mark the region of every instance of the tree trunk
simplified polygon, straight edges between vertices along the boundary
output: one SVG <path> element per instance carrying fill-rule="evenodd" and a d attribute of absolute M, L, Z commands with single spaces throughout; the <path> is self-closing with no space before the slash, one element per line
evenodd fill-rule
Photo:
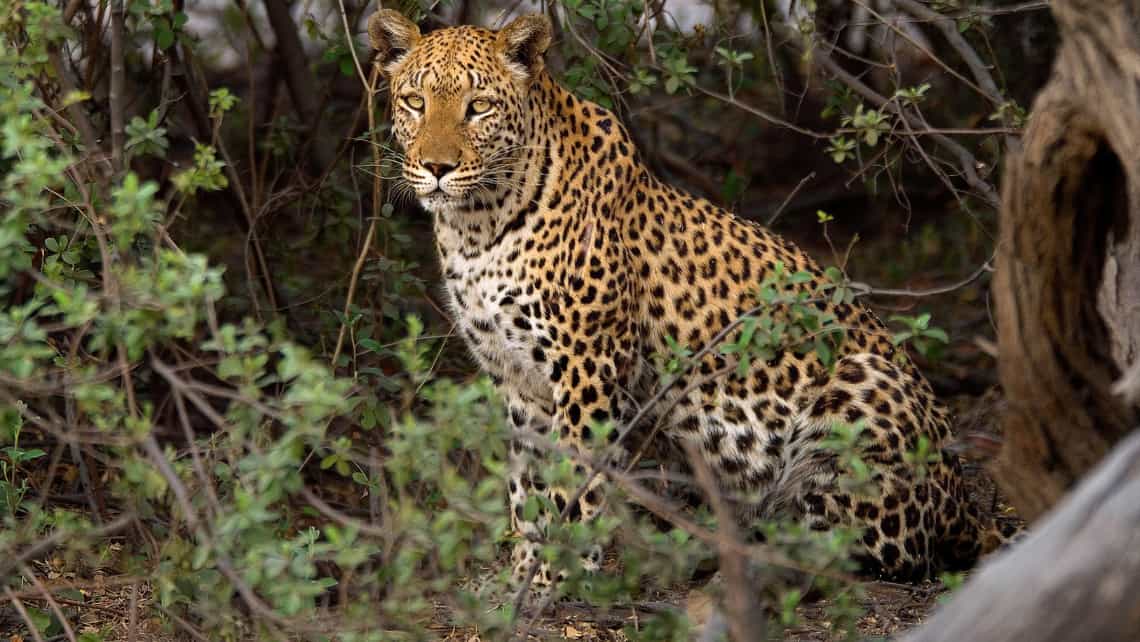
<path fill-rule="evenodd" d="M 1052 9 L 1060 27 L 1062 42 L 1051 80 L 1035 102 L 1021 151 L 1011 151 L 1006 169 L 995 289 L 999 334 L 999 373 L 1010 407 L 1003 421 L 1005 438 L 1002 452 L 991 468 L 1018 513 L 1031 522 L 1051 507 L 1135 426 L 1136 406 L 1113 392 L 1113 385 L 1140 351 L 1140 237 L 1140 2 L 1133 0 L 1053 0 Z"/>
<path fill-rule="evenodd" d="M 971 640 L 991 642 L 1111 642 L 1140 640 L 1140 433 L 1130 437 L 1051 514 L 1040 521 L 1026 539 L 1006 554 L 985 564 L 946 606 L 939 610 L 919 628 L 903 638 L 901 642 L 957 642 Z"/>

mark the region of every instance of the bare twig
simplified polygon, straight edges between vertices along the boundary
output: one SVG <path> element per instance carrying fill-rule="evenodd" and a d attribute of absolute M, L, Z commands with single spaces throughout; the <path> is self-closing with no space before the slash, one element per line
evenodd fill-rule
<path fill-rule="evenodd" d="M 187 634 L 198 642 L 209 642 L 209 640 L 195 627 L 179 615 L 169 610 L 157 603 L 154 603 L 149 606 L 158 611 L 168 618 Z"/>
<path fill-rule="evenodd" d="M 1001 92 L 985 64 L 958 29 L 956 23 L 934 10 L 913 0 L 895 0 L 897 4 L 909 13 L 917 17 L 931 21 L 967 65 L 978 84 L 999 106 L 1004 102 Z M 1008 116 L 1003 116 L 1006 120 L 1005 125 L 1009 125 Z M 1006 140 L 1007 146 L 1012 141 Z"/>
<path fill-rule="evenodd" d="M 125 0 L 111 0 L 111 26 L 110 87 L 109 94 L 112 143 L 112 161 L 115 172 L 121 172 L 124 168 L 125 117 L 124 112 L 125 73 L 123 43 Z"/>
<path fill-rule="evenodd" d="M 692 87 L 700 93 L 735 107 L 755 116 L 768 123 L 818 140 L 829 139 L 834 134 L 814 131 L 803 127 L 792 122 L 774 115 L 756 107 L 742 102 L 725 94 L 699 86 Z"/>
<path fill-rule="evenodd" d="M 129 596 L 128 640 L 128 642 L 137 642 L 138 636 L 138 581 L 131 585 Z"/>
<path fill-rule="evenodd" d="M 788 195 L 766 223 L 769 228 L 775 223 L 790 203 L 805 185 L 811 180 L 815 178 L 816 173 L 813 171 L 802 179 Z"/>
<path fill-rule="evenodd" d="M 750 559 L 741 551 L 744 547 L 740 535 L 736 517 L 725 502 L 706 460 L 692 442 L 685 442 L 685 451 L 692 466 L 699 486 L 703 489 L 712 507 L 717 523 L 719 566 L 725 581 L 725 607 L 731 639 L 741 641 L 767 639 L 765 618 L 756 598 L 757 593 L 749 581 Z"/>
<path fill-rule="evenodd" d="M 40 579 L 26 564 L 20 563 L 20 572 L 30 581 L 41 594 L 63 629 L 66 637 L 69 642 L 76 642 L 76 638 L 75 633 L 68 619 L 63 612 L 58 603 Z"/>
<path fill-rule="evenodd" d="M 991 254 L 991 257 L 968 276 L 960 281 L 943 286 L 920 290 L 877 288 L 861 282 L 854 282 L 849 284 L 858 296 L 871 296 L 875 295 L 917 298 L 946 294 L 962 288 L 974 282 L 984 274 L 993 271 L 992 263 L 995 257 Z"/>
<path fill-rule="evenodd" d="M 812 51 L 813 59 L 839 80 L 879 108 L 886 109 L 917 130 L 925 130 L 927 125 L 916 117 L 906 112 L 896 101 L 888 100 L 838 64 L 830 55 L 833 45 L 820 41 Z M 934 134 L 930 137 L 938 145 L 958 159 L 959 168 L 968 184 L 978 192 L 994 208 L 1001 202 L 993 185 L 980 177 L 977 172 L 979 164 L 976 158 L 960 144 L 943 134 Z M 773 27 L 785 33 L 790 41 L 802 50 L 805 46 L 800 39 L 796 37 L 798 33 L 789 26 L 773 22 Z"/>
<path fill-rule="evenodd" d="M 266 620 L 265 624 L 272 630 L 279 626 L 288 626 L 287 622 L 262 600 L 237 572 L 229 556 L 216 548 L 207 526 L 199 517 L 190 499 L 190 493 L 170 464 L 153 435 L 148 435 L 141 444 L 151 462 L 166 481 L 175 498 L 184 518 L 203 546 L 213 549 L 218 570 L 226 577 L 248 607 Z M 275 631 L 276 637 L 283 638 L 279 631 Z"/>
<path fill-rule="evenodd" d="M 18 597 L 14 595 L 9 587 L 4 587 L 5 595 L 9 600 L 18 613 L 36 642 L 44 642 L 44 639 L 28 613 L 22 602 Z"/>
<path fill-rule="evenodd" d="M 100 147 L 92 125 L 87 115 L 78 103 L 72 102 L 65 107 L 67 114 L 83 141 L 86 153 L 90 158 L 97 159 L 103 155 L 102 161 L 96 164 L 105 174 L 109 168 Z M 48 52 L 49 62 L 55 72 L 65 97 L 75 92 L 76 88 L 67 70 L 65 69 L 58 49 L 51 47 Z"/>
<path fill-rule="evenodd" d="M 343 311 L 343 317 L 331 361 L 333 368 L 337 365 L 350 323 L 350 314 L 359 278 L 371 248 L 377 225 L 381 212 L 383 197 L 383 179 L 378 171 L 373 177 L 372 214 L 369 225 L 353 268 Z M 370 80 L 365 86 L 368 120 L 374 164 L 380 168 L 382 144 L 378 139 L 375 116 L 374 97 L 379 78 L 380 68 L 374 65 Z M 354 56 L 354 61 L 359 68 L 359 62 Z M 359 71 L 363 79 L 363 70 Z"/>
<path fill-rule="evenodd" d="M 207 497 L 214 516 L 222 516 L 223 510 L 215 490 L 213 477 L 207 474 L 206 468 L 196 442 L 196 437 L 190 424 L 188 415 L 182 395 L 174 390 L 173 395 L 175 407 L 182 427 L 184 436 L 191 454 L 193 468 L 200 481 L 201 485 L 205 488 Z"/>
<path fill-rule="evenodd" d="M 991 88 L 980 86 L 964 76 L 919 42 L 910 34 L 897 26 L 894 21 L 888 19 L 862 0 L 852 0 L 886 26 L 906 41 L 947 73 L 992 102 L 996 106 L 1002 104 L 1002 98 L 995 85 Z M 897 0 L 900 4 L 905 0 Z"/>
<path fill-rule="evenodd" d="M 6 577 L 12 569 L 28 560 L 36 558 L 56 547 L 61 545 L 69 538 L 80 536 L 73 532 L 60 529 L 21 552 L 14 555 L 10 555 L 0 562 L 0 577 Z M 98 539 L 117 532 L 129 526 L 135 518 L 134 513 L 127 513 L 104 525 L 82 533 L 81 536 L 93 539 Z"/>
<path fill-rule="evenodd" d="M 314 508 L 319 512 L 339 523 L 356 529 L 365 534 L 374 536 L 386 540 L 391 537 L 392 533 L 374 525 L 352 517 L 338 510 L 330 505 L 306 487 L 301 487 L 300 492 L 303 498 Z"/>

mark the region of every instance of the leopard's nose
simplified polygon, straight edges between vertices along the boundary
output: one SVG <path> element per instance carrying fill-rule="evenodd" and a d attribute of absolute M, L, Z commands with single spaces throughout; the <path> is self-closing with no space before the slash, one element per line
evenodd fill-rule
<path fill-rule="evenodd" d="M 455 169 L 456 165 L 448 163 L 424 162 L 423 166 L 438 179 Z"/>

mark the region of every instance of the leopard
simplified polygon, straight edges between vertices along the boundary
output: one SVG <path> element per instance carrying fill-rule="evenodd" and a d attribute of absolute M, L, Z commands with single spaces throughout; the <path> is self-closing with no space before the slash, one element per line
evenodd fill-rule
<path fill-rule="evenodd" d="M 941 569 L 966 567 L 1000 541 L 964 491 L 960 461 L 946 448 L 953 443 L 950 415 L 905 351 L 895 346 L 883 322 L 857 298 L 802 299 L 841 325 L 844 336 L 828 359 L 816 351 L 781 347 L 744 367 L 723 350 L 702 350 L 660 396 L 659 356 L 675 353 L 675 345 L 700 346 L 741 336 L 739 319 L 756 314 L 758 286 L 779 273 L 805 275 L 778 285 L 787 294 L 818 292 L 828 273 L 797 246 L 766 228 L 657 178 L 641 158 L 628 129 L 615 112 L 576 95 L 556 81 L 545 60 L 555 32 L 543 14 L 518 16 L 497 31 L 465 24 L 424 32 L 397 10 L 381 9 L 366 21 L 374 62 L 387 84 L 392 134 L 401 153 L 398 185 L 431 217 L 444 295 L 459 335 L 504 402 L 511 432 L 507 481 L 511 527 L 517 538 L 508 562 L 513 582 L 540 591 L 553 589 L 567 575 L 540 557 L 545 534 L 553 519 L 593 521 L 604 509 L 608 474 L 593 474 L 578 488 L 545 482 L 539 468 L 552 451 L 569 453 L 587 473 L 630 457 L 637 426 L 653 425 L 649 437 L 700 459 L 744 521 L 788 515 L 819 531 L 844 526 L 859 533 L 852 556 L 863 571 L 883 578 L 918 579 Z M 858 425 L 858 455 L 869 469 L 867 488 L 842 483 L 842 471 L 830 439 L 837 424 Z M 582 561 L 587 570 L 598 570 L 602 554 L 595 548 Z M 531 497 L 540 499 L 538 515 L 526 508 Z"/>

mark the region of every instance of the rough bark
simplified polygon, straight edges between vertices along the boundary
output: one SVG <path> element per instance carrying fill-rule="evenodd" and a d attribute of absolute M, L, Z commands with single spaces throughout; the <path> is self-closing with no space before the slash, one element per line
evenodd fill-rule
<path fill-rule="evenodd" d="M 1113 642 L 1140 639 L 1140 526 L 1140 433 L 1127 438 L 1087 479 L 1010 552 L 985 564 L 946 606 L 937 611 L 922 627 L 903 638 L 902 642 L 958 642 L 971 639 L 989 642 Z"/>
<path fill-rule="evenodd" d="M 1140 341 L 1140 316 L 1132 312 L 1140 297 L 1140 119 L 1140 3 L 1133 0 L 1056 0 L 1051 6 L 1060 28 L 1062 43 L 1051 80 L 1036 100 L 1021 150 L 1010 154 L 1005 175 L 995 291 L 999 331 L 1000 377 L 1010 408 L 1003 421 L 1005 442 L 992 471 L 1020 514 L 1031 522 L 1051 507 L 1135 426 L 1136 409 L 1112 391 L 1112 385 L 1135 359 Z"/>

